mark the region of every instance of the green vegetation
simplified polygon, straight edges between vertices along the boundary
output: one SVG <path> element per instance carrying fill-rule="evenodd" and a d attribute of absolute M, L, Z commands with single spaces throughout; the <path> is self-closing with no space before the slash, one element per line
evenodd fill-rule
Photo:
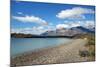
<path fill-rule="evenodd" d="M 19 33 L 11 33 L 11 37 L 18 38 L 28 38 L 33 36 L 31 34 L 27 34 Z"/>
<path fill-rule="evenodd" d="M 91 35 L 88 37 L 88 41 L 87 45 L 95 45 L 95 35 Z"/>
<path fill-rule="evenodd" d="M 80 49 L 79 54 L 81 57 L 88 57 L 89 56 L 89 52 L 87 50 L 81 51 Z"/>
<path fill-rule="evenodd" d="M 95 35 L 91 34 L 92 35 L 88 36 L 88 43 L 86 45 L 89 50 L 88 49 L 89 55 L 89 59 L 90 61 L 95 60 Z"/>
<path fill-rule="evenodd" d="M 89 59 L 87 60 L 92 61 L 96 60 L 95 59 L 95 34 L 81 34 L 83 35 L 79 35 L 76 37 L 74 38 L 84 38 L 82 39 L 86 38 L 88 41 L 86 45 L 84 46 L 89 50 L 85 50 L 81 51 L 80 49 L 79 54 L 81 57 L 88 57 Z"/>

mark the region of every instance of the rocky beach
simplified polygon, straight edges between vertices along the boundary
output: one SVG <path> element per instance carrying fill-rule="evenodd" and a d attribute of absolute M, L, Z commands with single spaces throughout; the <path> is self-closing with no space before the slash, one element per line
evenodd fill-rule
<path fill-rule="evenodd" d="M 79 51 L 82 50 L 87 50 L 87 47 L 86 49 L 85 45 L 87 42 L 87 40 L 85 39 L 76 39 L 71 42 L 67 44 L 65 43 L 55 47 L 47 48 L 42 49 L 37 51 L 26 53 L 22 55 L 18 56 L 14 58 L 11 58 L 11 65 L 14 66 L 19 66 L 30 65 L 45 64 L 51 64 L 64 63 L 68 63 L 72 62 L 70 63 L 79 62 L 83 62 L 88 61 L 88 58 L 86 57 L 82 57 L 79 55 Z"/>

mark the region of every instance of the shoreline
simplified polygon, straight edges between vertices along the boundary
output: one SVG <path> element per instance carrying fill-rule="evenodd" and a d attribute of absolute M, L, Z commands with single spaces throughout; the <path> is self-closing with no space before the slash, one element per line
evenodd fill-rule
<path fill-rule="evenodd" d="M 63 40 L 63 43 L 57 45 L 55 44 L 52 46 L 48 46 L 40 48 L 39 48 L 32 50 L 21 53 L 13 55 L 11 55 L 11 58 L 15 57 L 20 56 L 26 55 L 31 53 L 36 52 L 42 51 L 47 49 L 47 50 L 51 48 L 55 48 L 56 47 L 64 44 L 68 44 L 72 42 L 74 39 L 67 38 L 63 38 L 66 39 L 64 42 Z M 67 39 L 70 39 L 70 41 L 66 41 L 68 40 Z M 44 38 L 43 37 L 43 39 L 44 39 Z"/>
<path fill-rule="evenodd" d="M 25 52 L 21 54 L 18 54 L 14 56 L 11 56 L 11 58 L 14 58 L 22 56 L 31 54 L 36 53 L 38 53 L 46 50 L 50 50 L 51 49 L 59 46 L 62 45 L 61 43 L 60 45 L 47 47 L 43 48 L 36 49 L 32 51 L 32 50 Z"/>
<path fill-rule="evenodd" d="M 67 63 L 80 62 L 87 61 L 88 60 L 87 57 L 80 57 L 79 54 L 79 50 L 86 50 L 85 46 L 84 45 L 88 42 L 86 40 L 82 39 L 76 39 L 71 42 L 67 44 L 65 43 L 55 47 L 47 48 L 36 51 L 21 55 L 22 56 L 18 56 L 14 58 L 11 58 L 11 65 L 14 66 L 21 66 L 30 65 L 28 66 L 32 65 L 45 64 L 63 63 Z"/>

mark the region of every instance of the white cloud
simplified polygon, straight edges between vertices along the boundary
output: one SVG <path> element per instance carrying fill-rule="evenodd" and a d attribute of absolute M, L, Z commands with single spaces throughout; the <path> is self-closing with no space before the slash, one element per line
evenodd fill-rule
<path fill-rule="evenodd" d="M 95 27 L 95 21 L 88 21 L 90 20 L 86 21 L 84 26 L 88 28 L 92 28 Z"/>
<path fill-rule="evenodd" d="M 73 27 L 82 26 L 87 28 L 91 28 L 95 27 L 95 22 L 91 20 L 87 20 L 83 22 L 84 21 L 81 21 L 73 22 L 75 21 L 71 22 L 73 21 L 69 22 L 67 22 L 62 24 L 58 24 L 55 26 L 50 25 L 46 26 L 39 26 L 37 27 L 35 26 L 31 28 L 27 27 L 28 28 L 21 28 L 11 29 L 11 33 L 18 33 L 31 34 L 40 34 L 49 30 L 53 30 L 65 28 L 69 28 Z"/>
<path fill-rule="evenodd" d="M 25 23 L 26 22 L 37 23 L 43 25 L 48 25 L 48 23 L 44 20 L 38 17 L 34 16 L 23 16 L 25 17 L 19 16 L 12 16 L 12 18 Z"/>
<path fill-rule="evenodd" d="M 76 27 L 81 25 L 78 23 L 73 23 L 73 25 L 72 23 L 70 27 Z"/>
<path fill-rule="evenodd" d="M 83 21 L 64 21 L 64 23 L 68 25 L 69 28 L 73 27 L 82 26 L 87 28 L 91 28 L 95 27 L 95 21 L 91 20 L 87 20 Z"/>
<path fill-rule="evenodd" d="M 79 21 L 75 21 L 77 22 L 71 21 L 65 21 L 63 22 L 65 23 L 56 25 L 57 30 L 58 29 L 65 28 L 70 28 L 74 27 L 81 26 L 81 23 L 83 22 Z"/>
<path fill-rule="evenodd" d="M 60 24 L 56 25 L 57 30 L 58 29 L 66 28 L 70 27 L 66 24 Z"/>
<path fill-rule="evenodd" d="M 43 30 L 44 28 L 45 27 L 41 26 L 37 28 L 40 30 Z"/>
<path fill-rule="evenodd" d="M 35 26 L 31 28 L 30 27 L 24 28 L 19 28 L 11 29 L 11 33 L 18 33 L 31 34 L 37 34 L 38 35 L 47 31 L 47 30 L 51 30 L 53 28 L 51 26 L 47 26 L 47 28 L 46 28 L 43 26 L 39 26 L 37 27 Z"/>
<path fill-rule="evenodd" d="M 95 12 L 91 9 L 79 7 L 73 7 L 75 8 L 63 10 L 56 15 L 56 17 L 60 18 L 61 19 L 65 19 L 67 18 L 72 19 L 76 19 L 74 18 L 81 19 L 79 18 L 83 19 L 86 17 L 82 14 L 93 14 Z"/>
<path fill-rule="evenodd" d="M 68 25 L 69 28 L 74 27 L 81 26 L 83 22 L 81 21 L 64 21 L 64 23 Z"/>

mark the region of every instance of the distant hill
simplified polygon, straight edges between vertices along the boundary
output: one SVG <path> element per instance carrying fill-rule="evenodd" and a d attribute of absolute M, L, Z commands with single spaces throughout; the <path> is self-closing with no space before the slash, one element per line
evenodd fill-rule
<path fill-rule="evenodd" d="M 95 32 L 95 28 L 92 29 L 83 27 L 81 26 L 77 26 L 79 27 L 74 27 L 70 29 L 73 30 L 74 30 L 78 32 L 79 33 L 94 33 Z"/>
<path fill-rule="evenodd" d="M 64 28 L 60 29 L 53 30 L 49 31 L 47 31 L 39 35 L 28 34 L 18 33 L 11 33 L 11 37 L 16 38 L 45 38 L 50 37 L 48 38 L 62 37 L 72 38 L 80 35 L 87 34 L 94 34 L 95 32 L 95 28 L 91 28 L 90 30 L 90 28 L 86 28 L 81 26 L 76 26 L 78 27 L 73 27 L 69 29 Z"/>
<path fill-rule="evenodd" d="M 28 34 L 18 33 L 11 33 L 11 37 L 16 38 L 29 38 L 33 36 L 32 34 Z"/>
<path fill-rule="evenodd" d="M 64 29 L 66 28 L 62 29 L 59 29 L 51 31 L 47 31 L 41 34 L 43 36 L 73 36 L 79 34 L 94 33 L 95 33 L 95 29 L 94 28 L 92 29 L 88 29 L 84 27 L 80 26 L 76 26 L 78 27 L 73 27 L 69 29 Z"/>
<path fill-rule="evenodd" d="M 58 37 L 62 38 L 66 37 L 67 38 L 73 38 L 73 36 L 50 36 L 38 35 L 27 34 L 19 33 L 11 33 L 11 38 L 60 38 Z"/>

